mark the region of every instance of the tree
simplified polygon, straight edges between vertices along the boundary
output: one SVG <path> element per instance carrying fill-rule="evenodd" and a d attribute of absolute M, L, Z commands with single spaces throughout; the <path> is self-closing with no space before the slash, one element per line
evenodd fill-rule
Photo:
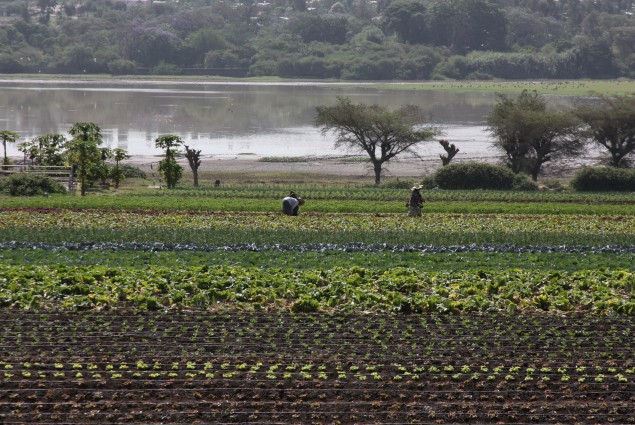
<path fill-rule="evenodd" d="M 182 140 L 179 136 L 171 134 L 166 135 L 162 135 L 155 139 L 155 146 L 161 149 L 165 149 L 165 158 L 159 162 L 159 171 L 165 179 L 168 189 L 174 188 L 182 176 L 182 168 L 176 161 L 175 156 L 176 152 L 174 149 L 183 144 Z"/>
<path fill-rule="evenodd" d="M 438 130 L 430 126 L 426 127 L 420 126 L 421 118 L 421 112 L 418 107 L 410 105 L 403 106 L 397 110 L 391 111 L 380 105 L 353 104 L 349 98 L 339 97 L 335 106 L 320 106 L 316 107 L 315 125 L 320 128 L 323 134 L 333 131 L 336 135 L 335 147 L 345 147 L 367 153 L 374 168 L 375 184 L 379 185 L 381 181 L 381 173 L 383 164 L 401 154 L 412 153 L 415 147 L 439 134 Z"/>
<path fill-rule="evenodd" d="M 65 153 L 71 163 L 78 166 L 77 172 L 81 187 L 81 196 L 85 196 L 88 182 L 89 167 L 97 164 L 103 160 L 98 146 L 102 144 L 102 136 L 100 127 L 96 124 L 91 122 L 85 122 L 83 123 L 76 123 L 69 132 L 74 137 L 71 141 L 67 143 Z"/>
<path fill-rule="evenodd" d="M 115 188 L 119 188 L 120 181 L 124 179 L 124 174 L 119 167 L 120 162 L 131 157 L 128 155 L 127 151 L 121 148 L 115 148 L 112 152 L 112 158 L 115 162 L 115 165 L 112 171 L 112 176 L 114 183 Z"/>
<path fill-rule="evenodd" d="M 413 0 L 397 0 L 392 2 L 383 12 L 384 20 L 384 24 L 387 30 L 394 32 L 402 42 L 415 44 L 425 42 L 426 36 L 426 10 L 425 6 L 421 1 Z"/>
<path fill-rule="evenodd" d="M 540 172 L 542 166 L 546 163 L 553 162 L 566 157 L 574 157 L 583 153 L 585 149 L 584 139 L 581 135 L 580 126 L 580 121 L 571 113 L 567 111 L 545 111 L 542 113 L 533 113 L 531 123 L 533 130 L 531 143 L 532 149 L 530 152 L 529 173 L 534 181 L 536 181 Z"/>
<path fill-rule="evenodd" d="M 186 153 L 186 157 L 188 160 L 191 169 L 193 173 L 194 185 L 196 187 L 198 187 L 198 169 L 201 163 L 200 156 L 201 150 L 190 149 L 187 145 L 185 145 Z"/>
<path fill-rule="evenodd" d="M 32 163 L 40 165 L 56 166 L 60 166 L 64 165 L 64 160 L 63 151 L 67 142 L 65 136 L 61 134 L 54 134 L 50 133 L 42 136 L 38 136 L 27 142 L 20 144 L 18 148 Z"/>
<path fill-rule="evenodd" d="M 48 24 L 50 20 L 50 17 L 54 10 L 57 5 L 57 0 L 37 0 L 37 4 L 40 9 L 41 16 L 39 21 L 44 24 Z"/>
<path fill-rule="evenodd" d="M 149 24 L 136 24 L 128 28 L 122 29 L 122 47 L 125 58 L 135 61 L 144 66 L 149 67 L 154 66 L 163 61 L 169 63 L 174 63 L 181 48 L 182 40 L 177 37 L 173 32 L 162 27 Z"/>
<path fill-rule="evenodd" d="M 19 138 L 19 135 L 15 132 L 7 130 L 2 130 L 4 131 L 0 131 L 0 140 L 2 140 L 3 148 L 4 152 L 3 161 L 3 165 L 7 165 L 9 164 L 9 160 L 7 156 L 7 150 L 6 145 L 8 142 L 13 143 Z"/>
<path fill-rule="evenodd" d="M 610 97 L 604 96 L 600 97 L 599 103 L 595 105 L 580 105 L 573 111 L 585 124 L 588 137 L 594 142 L 606 149 L 610 155 L 610 165 L 616 167 L 628 166 L 627 158 L 635 149 L 635 95 L 615 95 Z"/>
<path fill-rule="evenodd" d="M 427 9 L 428 23 L 428 29 L 432 42 L 437 45 L 449 46 L 455 53 L 462 54 L 475 50 L 501 50 L 505 49 L 506 31 L 506 22 L 503 12 L 496 6 L 485 0 L 437 0 Z"/>
<path fill-rule="evenodd" d="M 516 173 L 529 173 L 535 181 L 541 168 L 545 163 L 581 153 L 584 148 L 584 142 L 580 134 L 580 122 L 571 112 L 551 111 L 547 109 L 546 100 L 535 91 L 531 92 L 524 90 L 515 100 L 500 94 L 500 100 L 495 106 L 491 114 L 487 117 L 488 129 L 495 138 L 494 147 L 503 152 L 506 157 L 507 165 Z"/>
<path fill-rule="evenodd" d="M 315 41 L 336 44 L 344 44 L 346 41 L 346 36 L 349 29 L 349 22 L 346 16 L 329 15 L 321 16 L 308 13 L 302 13 L 294 17 L 287 25 L 288 31 L 292 34 L 299 36 L 306 44 Z"/>

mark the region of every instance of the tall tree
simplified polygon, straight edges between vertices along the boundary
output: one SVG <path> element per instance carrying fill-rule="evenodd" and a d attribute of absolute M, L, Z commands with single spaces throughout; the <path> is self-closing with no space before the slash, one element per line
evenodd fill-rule
<path fill-rule="evenodd" d="M 569 156 L 577 155 L 583 152 L 585 144 L 580 132 L 580 121 L 570 112 L 548 110 L 545 99 L 535 91 L 532 92 L 525 90 L 515 100 L 502 94 L 491 114 L 487 117 L 488 129 L 495 139 L 493 146 L 505 154 L 507 165 L 516 173 L 524 172 L 530 174 L 536 181 L 543 165 L 548 162 L 553 162 Z"/>
<path fill-rule="evenodd" d="M 77 172 L 81 187 L 81 196 L 85 196 L 88 179 L 89 169 L 91 166 L 99 164 L 102 160 L 102 153 L 99 148 L 102 142 L 102 136 L 100 127 L 96 124 L 91 122 L 86 122 L 82 123 L 77 123 L 68 131 L 74 138 L 66 144 L 66 154 L 70 162 L 78 167 Z"/>
<path fill-rule="evenodd" d="M 6 144 L 9 143 L 14 143 L 19 137 L 19 135 L 15 132 L 7 130 L 2 130 L 4 131 L 0 131 L 0 140 L 2 140 L 3 147 L 4 153 L 3 160 L 3 164 L 5 165 L 9 164 L 9 160 L 7 156 L 7 151 Z"/>
<path fill-rule="evenodd" d="M 155 146 L 161 149 L 165 149 L 165 157 L 159 164 L 159 171 L 163 176 L 166 182 L 168 189 L 174 188 L 182 176 L 182 168 L 176 161 L 176 148 L 182 145 L 183 141 L 179 136 L 171 134 L 162 135 L 155 139 Z"/>
<path fill-rule="evenodd" d="M 600 97 L 599 102 L 594 105 L 579 105 L 575 110 L 575 114 L 586 124 L 588 137 L 594 142 L 607 150 L 610 155 L 609 164 L 616 167 L 628 166 L 628 157 L 635 149 L 635 95 L 615 95 L 610 97 L 604 96 Z"/>
<path fill-rule="evenodd" d="M 475 50 L 503 50 L 505 46 L 506 34 L 506 22 L 503 12 L 497 7 L 485 0 L 435 0 L 427 10 L 428 22 L 428 30 L 434 44 L 448 46 L 456 53 L 463 54 Z"/>
<path fill-rule="evenodd" d="M 402 42 L 415 44 L 425 42 L 426 38 L 426 7 L 421 1 L 415 0 L 395 0 L 383 11 L 384 24 L 386 29 L 395 33 Z"/>
<path fill-rule="evenodd" d="M 383 164 L 401 154 L 414 153 L 415 147 L 439 134 L 438 130 L 430 126 L 421 126 L 422 116 L 420 109 L 415 106 L 407 105 L 393 111 L 379 105 L 353 104 L 349 98 L 339 97 L 335 106 L 320 106 L 316 107 L 315 125 L 320 128 L 323 134 L 333 131 L 336 135 L 335 147 L 344 147 L 367 153 L 373 165 L 376 185 L 381 184 L 381 175 Z"/>

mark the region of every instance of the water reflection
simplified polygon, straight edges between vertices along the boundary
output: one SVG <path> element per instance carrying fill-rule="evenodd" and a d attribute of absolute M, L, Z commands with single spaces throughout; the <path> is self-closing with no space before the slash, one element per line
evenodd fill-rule
<path fill-rule="evenodd" d="M 430 123 L 440 126 L 447 132 L 444 137 L 461 149 L 460 155 L 484 155 L 492 148 L 484 126 L 484 119 L 498 99 L 490 94 L 463 94 L 416 90 L 400 91 L 375 89 L 363 84 L 313 83 L 189 83 L 126 81 L 77 82 L 67 81 L 0 81 L 0 120 L 3 128 L 18 132 L 22 142 L 47 133 L 67 133 L 74 123 L 91 121 L 99 124 L 103 130 L 105 146 L 125 148 L 131 155 L 154 155 L 162 153 L 154 147 L 154 139 L 162 134 L 174 133 L 182 137 L 190 147 L 201 150 L 204 155 L 227 156 L 245 154 L 272 156 L 340 155 L 348 152 L 333 149 L 333 135 L 324 136 L 313 125 L 316 105 L 335 104 L 337 96 L 349 96 L 354 102 L 375 103 L 395 108 L 405 104 L 413 104 L 421 107 Z M 437 144 L 421 148 L 421 154 L 438 155 L 440 148 Z M 9 155 L 18 156 L 17 145 L 7 145 Z"/>

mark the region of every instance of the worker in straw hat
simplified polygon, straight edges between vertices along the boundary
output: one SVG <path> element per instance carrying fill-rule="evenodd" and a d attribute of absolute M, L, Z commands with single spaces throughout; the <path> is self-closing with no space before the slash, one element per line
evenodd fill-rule
<path fill-rule="evenodd" d="M 411 191 L 411 195 L 409 200 L 406 206 L 409 208 L 408 215 L 410 217 L 415 217 L 423 215 L 422 214 L 423 200 L 420 190 L 422 186 L 417 184 L 412 187 Z"/>

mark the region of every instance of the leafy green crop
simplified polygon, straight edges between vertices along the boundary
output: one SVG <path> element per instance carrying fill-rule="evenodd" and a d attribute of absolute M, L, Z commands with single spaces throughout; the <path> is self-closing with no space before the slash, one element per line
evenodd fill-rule
<path fill-rule="evenodd" d="M 624 270 L 603 271 L 589 270 L 574 272 L 525 270 L 521 269 L 429 272 L 410 268 L 373 269 L 353 266 L 349 268 L 336 267 L 327 270 L 267 269 L 240 266 L 186 267 L 175 269 L 163 267 L 132 268 L 45 266 L 1 266 L 0 271 L 0 306 L 21 309 L 60 309 L 65 310 L 128 307 L 153 310 L 173 308 L 217 308 L 225 305 L 238 308 L 290 309 L 299 301 L 315 310 L 346 312 L 374 311 L 403 313 L 430 312 L 458 313 L 463 312 L 586 312 L 592 314 L 635 314 L 635 274 Z"/>
<path fill-rule="evenodd" d="M 280 214 L 266 213 L 181 213 L 53 210 L 5 210 L 0 228 L 0 241 L 55 242 L 85 241 L 194 243 L 212 245 L 222 245 L 242 243 L 268 244 L 336 243 L 362 242 L 366 243 L 455 245 L 460 244 L 514 244 L 527 246 L 548 245 L 635 245 L 635 216 L 555 215 L 523 214 L 428 214 L 421 220 L 393 214 L 304 214 L 298 217 L 287 217 Z"/>
<path fill-rule="evenodd" d="M 77 250 L 12 249 L 0 251 L 0 262 L 7 265 L 25 265 L 62 264 L 70 266 L 97 266 L 143 268 L 147 266 L 162 266 L 175 268 L 211 265 L 222 266 L 238 266 L 266 268 L 286 268 L 327 270 L 336 267 L 344 268 L 357 266 L 366 268 L 383 269 L 398 267 L 411 267 L 428 271 L 495 269 L 553 270 L 572 271 L 599 269 L 603 270 L 620 269 L 635 271 L 635 254 L 591 253 L 514 253 L 468 252 L 427 253 L 415 252 L 351 252 L 337 251 L 315 252 L 283 252 L 275 250 L 262 250 L 257 252 L 243 251 L 237 252 L 220 250 L 211 252 L 199 251 L 141 251 Z"/>

